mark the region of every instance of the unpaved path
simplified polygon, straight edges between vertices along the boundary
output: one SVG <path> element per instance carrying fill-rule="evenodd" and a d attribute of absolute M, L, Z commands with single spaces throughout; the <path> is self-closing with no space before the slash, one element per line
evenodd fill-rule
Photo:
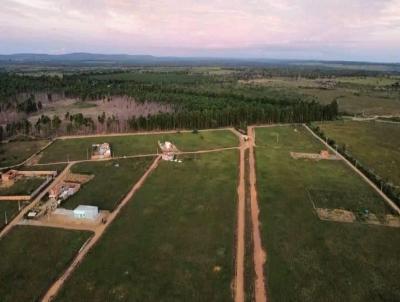
<path fill-rule="evenodd" d="M 384 193 L 368 178 L 356 167 L 342 155 L 338 152 L 332 147 L 323 140 L 308 127 L 307 125 L 303 124 L 304 127 L 316 138 L 330 150 L 340 158 L 353 170 L 362 177 L 362 179 L 372 187 L 388 204 L 396 213 L 400 214 L 400 208 Z"/>
<path fill-rule="evenodd" d="M 257 199 L 256 180 L 256 172 L 254 152 L 255 137 L 254 128 L 250 126 L 248 127 L 249 143 L 249 158 L 250 170 L 249 177 L 250 187 L 251 209 L 251 214 L 253 230 L 254 252 L 255 280 L 255 302 L 266 302 L 267 298 L 266 291 L 264 275 L 264 264 L 266 260 L 266 254 L 262 246 L 259 222 L 259 208 Z"/>
<path fill-rule="evenodd" d="M 137 191 L 142 186 L 149 175 L 153 170 L 157 167 L 161 157 L 159 155 L 149 168 L 120 203 L 114 211 L 109 215 L 106 223 L 101 225 L 95 230 L 94 235 L 90 241 L 85 245 L 81 249 L 78 254 L 66 270 L 53 284 L 49 289 L 43 298 L 41 302 L 47 302 L 52 300 L 61 288 L 68 277 L 69 277 L 91 249 L 98 241 L 102 236 L 107 228 L 115 219 L 120 212 L 123 207 L 130 201 L 133 196 Z"/>
<path fill-rule="evenodd" d="M 94 162 L 105 161 L 122 159 L 131 158 L 152 157 L 156 157 L 160 154 L 154 153 L 150 154 L 145 154 L 133 155 L 123 156 L 113 157 L 101 159 L 88 159 L 80 160 L 68 161 L 64 161 L 45 163 L 37 164 L 34 166 L 43 166 L 50 165 L 76 163 L 87 162 L 96 161 Z M 239 149 L 239 147 L 226 147 L 224 148 L 219 148 L 202 150 L 194 151 L 179 151 L 174 153 L 178 155 L 183 154 L 200 154 L 204 153 L 221 152 L 221 151 Z"/>
<path fill-rule="evenodd" d="M 0 235 L 0 239 L 7 233 L 16 225 L 17 225 L 20 220 L 23 219 L 24 215 L 36 205 L 50 189 L 60 182 L 66 175 L 70 168 L 73 164 L 71 162 L 55 179 L 52 183 L 37 196 L 29 205 L 22 209 L 20 213 L 1 230 Z"/>
<path fill-rule="evenodd" d="M 43 147 L 30 156 L 26 159 L 19 163 L 9 166 L 4 167 L 0 167 L 0 170 L 4 170 L 18 167 L 19 166 L 24 165 L 30 161 L 56 141 L 57 139 L 61 139 L 61 140 L 65 139 L 84 138 L 99 137 L 122 136 L 146 135 L 168 134 L 181 133 L 186 133 L 193 132 L 193 130 L 167 130 L 165 131 L 158 131 L 136 132 L 112 133 L 104 133 L 94 134 L 82 135 L 60 136 L 55 138 L 50 141 Z M 225 128 L 207 129 L 203 129 L 198 132 L 218 131 L 231 130 L 231 128 L 223 127 Z M 67 163 L 65 162 L 58 162 L 61 163 Z M 45 165 L 44 163 L 40 165 Z"/>
<path fill-rule="evenodd" d="M 244 302 L 245 297 L 244 280 L 244 268 L 245 246 L 245 159 L 244 157 L 245 151 L 248 147 L 247 142 L 245 142 L 242 135 L 234 129 L 231 129 L 234 134 L 237 135 L 240 141 L 240 151 L 239 174 L 239 179 L 237 191 L 238 195 L 237 224 L 237 230 L 236 234 L 237 238 L 236 256 L 236 260 L 235 283 L 234 292 L 235 302 Z"/>

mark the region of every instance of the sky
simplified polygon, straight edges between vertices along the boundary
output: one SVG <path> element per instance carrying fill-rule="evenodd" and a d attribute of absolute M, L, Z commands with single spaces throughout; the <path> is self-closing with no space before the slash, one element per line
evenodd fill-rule
<path fill-rule="evenodd" d="M 43 53 L 58 54 L 76 52 L 85 52 L 113 54 L 147 54 L 161 56 L 260 58 L 334 60 L 350 60 L 384 62 L 400 62 L 400 0 L 213 0 L 20 0 L 0 0 L 0 54 L 23 53 Z"/>

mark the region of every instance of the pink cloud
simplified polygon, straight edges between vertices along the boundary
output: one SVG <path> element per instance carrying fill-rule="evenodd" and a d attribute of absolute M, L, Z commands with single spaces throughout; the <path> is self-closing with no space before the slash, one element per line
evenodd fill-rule
<path fill-rule="evenodd" d="M 234 53 L 235 48 L 240 55 L 246 55 L 246 48 L 251 56 L 256 48 L 258 55 L 268 55 L 268 48 L 259 45 L 279 46 L 288 50 L 293 49 L 294 57 L 298 48 L 309 49 L 312 56 L 321 49 L 342 54 L 349 50 L 360 52 L 360 57 L 373 55 L 378 59 L 380 55 L 384 61 L 387 51 L 386 47 L 396 48 L 400 55 L 400 0 L 324 0 L 320 1 L 306 0 L 281 1 L 269 0 L 234 0 L 200 1 L 158 0 L 154 1 L 102 0 L 85 1 L 81 0 L 4 0 L 0 10 L 0 52 L 38 51 L 37 44 L 41 44 L 41 50 L 52 52 L 62 49 L 66 51 L 121 52 L 135 53 L 140 52 L 171 55 L 184 53 L 189 55 L 202 52 L 206 55 L 213 52 Z M 32 42 L 32 37 L 38 40 Z"/>

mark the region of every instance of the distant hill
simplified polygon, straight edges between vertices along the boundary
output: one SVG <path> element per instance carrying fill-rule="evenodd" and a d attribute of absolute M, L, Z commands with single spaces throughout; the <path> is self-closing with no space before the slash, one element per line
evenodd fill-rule
<path fill-rule="evenodd" d="M 24 53 L 5 55 L 0 55 L 0 66 L 13 65 L 39 65 L 60 66 L 64 65 L 73 66 L 119 65 L 124 66 L 136 66 L 153 65 L 174 66 L 178 65 L 189 66 L 209 65 L 232 66 L 298 66 L 322 68 L 349 69 L 376 71 L 400 72 L 400 63 L 378 63 L 362 62 L 340 61 L 324 61 L 302 60 L 289 60 L 257 58 L 219 58 L 197 57 L 159 57 L 147 55 L 109 54 L 103 54 L 85 53 L 82 52 L 78 53 L 61 54 L 57 55 L 43 54 Z"/>

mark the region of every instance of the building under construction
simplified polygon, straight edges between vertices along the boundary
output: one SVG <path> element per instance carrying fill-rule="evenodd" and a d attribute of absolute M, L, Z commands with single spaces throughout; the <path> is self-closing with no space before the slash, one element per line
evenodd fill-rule
<path fill-rule="evenodd" d="M 178 151 L 178 150 L 175 145 L 168 141 L 166 141 L 163 143 L 159 141 L 158 140 L 158 144 L 160 149 L 162 153 L 162 159 L 168 161 L 173 161 L 175 158 L 176 154 Z"/>
<path fill-rule="evenodd" d="M 103 143 L 101 144 L 93 144 L 92 147 L 91 159 L 93 160 L 100 159 L 110 158 L 111 156 L 111 148 L 109 144 L 110 143 Z"/>

